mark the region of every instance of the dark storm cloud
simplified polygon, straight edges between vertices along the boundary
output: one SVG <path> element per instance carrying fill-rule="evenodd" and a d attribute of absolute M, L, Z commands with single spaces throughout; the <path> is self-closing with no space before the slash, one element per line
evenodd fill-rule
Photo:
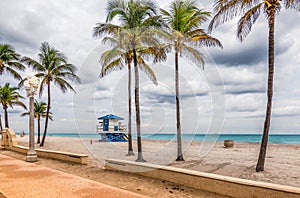
<path fill-rule="evenodd" d="M 227 51 L 228 50 L 220 51 L 219 49 L 217 53 L 211 53 L 211 55 L 214 61 L 217 65 L 223 65 L 231 67 L 241 66 L 240 65 L 254 66 L 259 63 L 267 60 L 267 49 L 266 45 L 261 44 L 257 44 L 257 45 L 250 48 L 246 48 L 248 47 L 246 46 L 243 48 L 239 47 L 238 49 L 234 49 Z"/>
<path fill-rule="evenodd" d="M 20 114 L 26 111 L 25 108 L 23 111 L 19 109 L 8 109 L 8 113 L 11 114 Z"/>
<path fill-rule="evenodd" d="M 19 33 L 19 32 L 11 30 L 11 29 L 6 26 L 2 24 L 1 23 L 0 36 L 0 42 L 3 43 L 12 43 L 26 46 L 31 45 L 29 46 L 34 46 L 34 43 L 27 38 L 23 36 L 25 35 Z M 14 45 L 13 47 L 15 47 Z"/>
<path fill-rule="evenodd" d="M 278 118 L 285 117 L 299 117 L 299 112 L 293 112 L 295 113 L 291 112 L 289 113 L 274 113 L 273 112 L 272 117 L 280 117 Z"/>
<path fill-rule="evenodd" d="M 149 103 L 170 104 L 175 104 L 175 95 L 171 94 L 166 94 L 154 93 L 156 94 L 150 93 L 143 93 L 144 97 L 146 97 L 148 102 Z M 181 101 L 182 100 L 184 100 L 195 97 L 200 97 L 207 96 L 208 94 L 208 92 L 199 93 L 201 92 L 194 94 L 180 94 Z"/>
<path fill-rule="evenodd" d="M 232 108 L 228 111 L 235 112 L 256 112 L 257 110 L 257 108 L 251 107 L 253 108 L 249 107 L 250 108 L 244 107 L 234 107 Z"/>
<path fill-rule="evenodd" d="M 146 94 L 148 93 L 144 94 L 147 99 L 148 103 L 154 104 L 152 103 L 167 104 L 175 104 L 175 97 L 174 95 L 158 94 L 152 95 L 154 94 Z"/>
<path fill-rule="evenodd" d="M 256 94 L 265 93 L 266 91 L 265 89 L 259 88 L 249 88 L 245 87 L 244 89 L 237 90 L 231 89 L 233 90 L 229 90 L 227 91 L 225 87 L 226 93 L 227 94 L 237 95 L 248 94 Z"/>

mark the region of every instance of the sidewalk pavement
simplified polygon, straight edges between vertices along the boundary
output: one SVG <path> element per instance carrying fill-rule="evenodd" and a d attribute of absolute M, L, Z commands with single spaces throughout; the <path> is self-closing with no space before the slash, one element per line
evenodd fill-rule
<path fill-rule="evenodd" d="M 103 184 L 76 176 L 27 162 L 19 160 L 0 154 L 0 197 L 3 196 L 9 198 L 18 198 L 22 197 L 31 198 L 41 198 L 39 197 L 48 198 L 59 198 L 70 197 L 74 198 L 85 197 L 98 198 L 96 197 L 105 198 L 130 198 L 143 197 L 145 196 Z"/>

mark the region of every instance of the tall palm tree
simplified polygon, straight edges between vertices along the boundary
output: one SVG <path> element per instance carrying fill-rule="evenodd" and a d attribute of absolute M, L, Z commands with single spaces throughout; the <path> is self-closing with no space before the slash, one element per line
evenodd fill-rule
<path fill-rule="evenodd" d="M 179 56 L 183 54 L 185 55 L 197 65 L 204 67 L 203 54 L 196 48 L 206 46 L 217 46 L 222 47 L 220 41 L 212 37 L 205 33 L 205 31 L 199 28 L 208 18 L 210 15 L 210 13 L 197 8 L 195 1 L 189 1 L 177 0 L 171 3 L 169 11 L 162 9 L 160 10 L 163 15 L 165 20 L 169 26 L 171 31 L 169 39 L 168 39 L 170 44 L 173 48 L 175 52 L 175 81 L 176 103 L 176 118 L 177 140 L 177 157 L 176 161 L 184 161 L 182 150 L 181 128 L 180 115 L 180 104 L 179 81 Z"/>
<path fill-rule="evenodd" d="M 300 1 L 296 0 L 228 0 L 216 0 L 214 9 L 216 13 L 211 22 L 209 26 L 209 31 L 216 27 L 230 20 L 239 15 L 242 16 L 238 22 L 237 27 L 237 38 L 242 42 L 250 32 L 252 28 L 252 26 L 257 20 L 261 13 L 264 13 L 267 19 L 268 23 L 269 30 L 268 43 L 268 74 L 267 97 L 267 105 L 262 139 L 258 161 L 256 167 L 256 171 L 259 172 L 264 170 L 264 166 L 266 153 L 267 149 L 268 139 L 271 117 L 273 90 L 274 62 L 275 59 L 274 46 L 275 17 L 280 11 L 283 4 L 286 9 L 294 9 L 299 10 L 300 6 Z"/>
<path fill-rule="evenodd" d="M 68 90 L 75 92 L 74 88 L 72 86 L 68 81 L 77 82 L 75 83 L 80 83 L 80 79 L 75 73 L 77 69 L 75 65 L 68 63 L 65 55 L 49 45 L 47 42 L 41 43 L 40 52 L 38 55 L 40 61 L 37 61 L 29 57 L 23 57 L 21 60 L 35 71 L 37 71 L 36 77 L 41 78 L 41 82 L 39 91 L 40 97 L 43 93 L 44 87 L 47 86 L 47 95 L 48 99 L 47 104 L 47 110 L 45 122 L 45 127 L 43 137 L 40 146 L 44 146 L 45 139 L 47 131 L 48 125 L 48 120 L 50 116 L 51 90 L 51 83 L 59 87 L 59 88 L 64 94 Z"/>
<path fill-rule="evenodd" d="M 2 126 L 2 122 L 1 113 L 0 116 L 0 131 L 2 131 L 3 127 Z"/>
<path fill-rule="evenodd" d="M 35 99 L 34 106 L 34 117 L 37 119 L 38 123 L 38 134 L 37 143 L 40 143 L 40 120 L 43 116 L 44 119 L 47 115 L 47 104 L 44 102 L 43 101 L 39 102 L 36 100 Z M 21 117 L 23 117 L 31 114 L 29 113 L 31 112 L 26 112 L 22 114 L 21 113 Z M 53 120 L 53 116 L 51 112 L 49 112 L 49 119 L 52 120 Z"/>
<path fill-rule="evenodd" d="M 131 116 L 132 109 L 131 104 L 131 66 L 133 59 L 133 52 L 130 48 L 129 38 L 130 36 L 129 32 L 125 30 L 119 26 L 115 26 L 111 24 L 98 23 L 94 30 L 94 37 L 101 37 L 102 31 L 105 26 L 110 26 L 112 36 L 108 36 L 104 37 L 102 41 L 105 45 L 108 41 L 112 48 L 112 49 L 108 50 L 102 54 L 101 59 L 102 70 L 101 71 L 100 77 L 103 77 L 109 74 L 113 71 L 123 69 L 127 64 L 128 74 L 128 134 L 128 156 L 134 155 L 132 144 Z M 153 83 L 157 85 L 157 81 L 153 71 L 148 64 L 147 65 L 142 56 L 146 54 L 151 54 L 154 56 L 160 56 L 161 54 L 158 48 L 149 47 L 145 49 L 139 49 L 139 57 L 138 57 L 140 69 L 146 73 L 153 82 Z"/>
<path fill-rule="evenodd" d="M 145 161 L 142 154 L 141 130 L 140 125 L 139 85 L 139 62 L 138 49 L 145 48 L 145 46 L 155 46 L 159 44 L 159 40 L 154 36 L 155 28 L 161 27 L 162 25 L 160 18 L 157 14 L 157 9 L 156 5 L 153 1 L 149 0 L 131 0 L 127 1 L 123 0 L 109 0 L 106 9 L 107 13 L 107 18 L 106 22 L 111 22 L 117 15 L 122 27 L 129 32 L 129 47 L 132 52 L 133 63 L 134 65 L 135 87 L 135 100 L 136 116 L 137 136 L 138 156 L 136 161 L 143 162 Z M 104 32 L 106 33 L 110 33 L 107 28 Z M 155 58 L 155 61 L 159 61 L 161 58 Z M 145 58 L 149 58 L 149 55 L 145 54 Z"/>
<path fill-rule="evenodd" d="M 13 47 L 7 44 L 0 44 L 0 75 L 2 75 L 4 71 L 11 74 L 16 79 L 21 80 L 22 78 L 18 72 L 15 69 L 23 71 L 25 68 L 19 61 L 20 55 L 16 53 Z"/>
<path fill-rule="evenodd" d="M 4 87 L 0 86 L 0 101 L 3 107 L 4 112 L 5 124 L 5 128 L 9 128 L 8 118 L 8 114 L 7 110 L 9 106 L 10 106 L 12 109 L 14 105 L 20 106 L 26 109 L 26 105 L 18 99 L 23 98 L 25 98 L 19 94 L 17 90 L 19 89 L 16 87 L 10 87 L 10 85 L 11 84 L 7 83 L 3 86 Z"/>

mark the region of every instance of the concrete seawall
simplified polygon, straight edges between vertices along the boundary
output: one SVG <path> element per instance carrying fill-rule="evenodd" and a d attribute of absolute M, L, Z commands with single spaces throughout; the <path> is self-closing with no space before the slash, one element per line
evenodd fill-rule
<path fill-rule="evenodd" d="M 129 161 L 113 159 L 106 159 L 105 162 L 105 168 L 108 170 L 114 170 L 134 173 L 140 175 L 154 178 L 168 181 L 187 186 L 201 190 L 210 192 L 215 193 L 221 195 L 239 198 L 257 198 L 261 197 L 266 198 L 300 198 L 300 188 L 274 184 L 263 182 L 259 182 L 248 180 L 236 178 L 189 170 L 166 166 L 163 166 L 145 163 L 140 163 Z"/>

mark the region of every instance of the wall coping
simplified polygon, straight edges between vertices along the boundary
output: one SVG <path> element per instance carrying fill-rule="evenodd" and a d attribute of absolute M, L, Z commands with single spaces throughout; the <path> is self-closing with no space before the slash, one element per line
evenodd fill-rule
<path fill-rule="evenodd" d="M 300 198 L 300 188 L 296 187 L 270 183 L 237 178 L 209 173 L 202 172 L 191 170 L 173 167 L 168 166 L 158 165 L 147 163 L 129 161 L 125 160 L 113 159 L 110 158 L 105 160 L 105 168 L 108 169 L 112 168 L 112 169 L 120 171 L 124 171 L 133 173 L 137 174 L 141 174 L 145 172 L 157 170 L 162 170 L 172 172 L 172 174 L 182 174 L 191 176 L 195 176 L 203 178 L 211 179 L 216 181 L 221 181 L 244 186 L 261 188 L 284 192 L 288 193 L 299 194 Z M 126 166 L 138 166 L 145 169 L 144 170 L 134 171 L 126 170 Z M 167 178 L 157 178 L 162 179 L 168 180 Z"/>

